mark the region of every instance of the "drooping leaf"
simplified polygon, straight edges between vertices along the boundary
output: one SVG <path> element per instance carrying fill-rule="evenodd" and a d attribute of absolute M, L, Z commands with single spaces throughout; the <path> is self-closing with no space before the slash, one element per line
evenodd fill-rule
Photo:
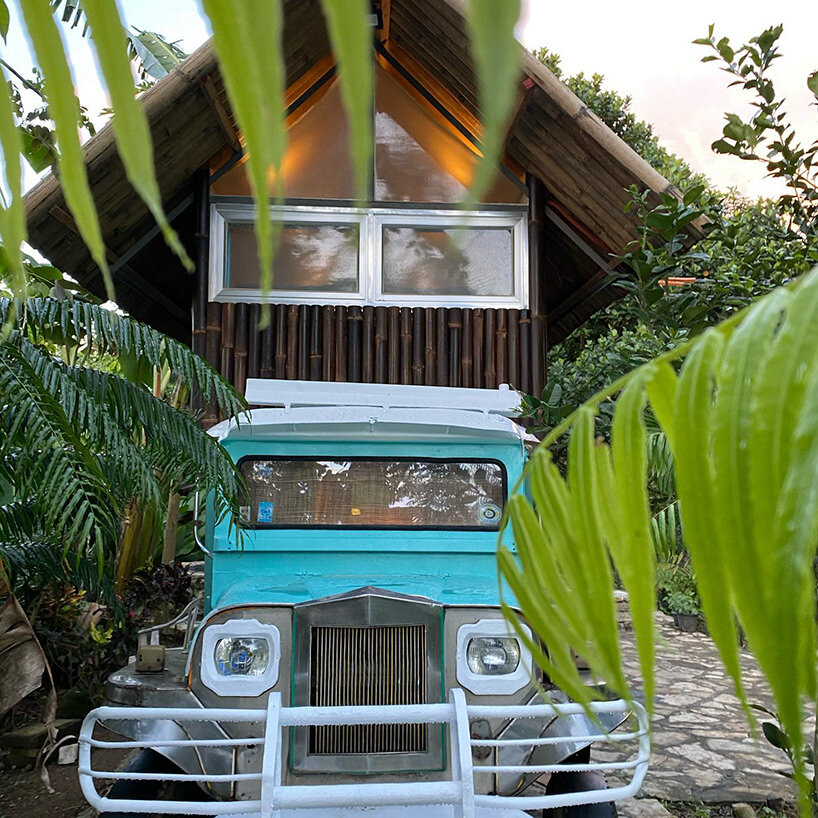
<path fill-rule="evenodd" d="M 472 55 L 475 63 L 482 128 L 481 139 L 482 155 L 475 170 L 468 196 L 470 202 L 479 201 L 491 185 L 503 148 L 508 122 L 517 98 L 522 50 L 514 35 L 514 29 L 520 16 L 521 0 L 471 0 L 467 5 L 467 19 Z"/>
<path fill-rule="evenodd" d="M 114 300 L 115 296 L 98 217 L 88 181 L 84 158 L 79 138 L 80 112 L 79 103 L 75 95 L 73 81 L 60 34 L 52 15 L 49 2 L 33 0 L 20 4 L 36 57 L 44 76 L 44 87 L 51 117 L 54 122 L 57 145 L 59 175 L 66 202 L 94 261 L 102 273 L 108 298 Z"/>
<path fill-rule="evenodd" d="M 763 722 L 761 726 L 764 734 L 769 743 L 782 750 L 788 750 L 790 745 L 786 735 L 777 725 L 771 722 Z"/>
<path fill-rule="evenodd" d="M 368 200 L 371 174 L 373 146 L 371 125 L 373 76 L 372 30 L 368 23 L 371 7 L 367 0 L 322 0 L 322 6 L 327 22 L 334 55 L 338 62 L 342 99 L 349 118 L 352 151 L 355 173 L 357 198 L 361 203 Z"/>
<path fill-rule="evenodd" d="M 15 292 L 25 299 L 26 281 L 21 248 L 27 234 L 24 207 L 22 196 L 22 176 L 20 158 L 22 148 L 20 134 L 15 122 L 13 105 L 6 76 L 3 71 L 0 75 L 0 144 L 3 158 L 4 188 L 8 197 L 5 206 L 0 207 L 0 237 L 12 274 Z"/>
<path fill-rule="evenodd" d="M 47 488 L 50 495 L 49 502 L 40 506 L 45 528 L 59 533 L 66 550 L 84 548 L 86 543 L 94 550 L 102 550 L 104 542 L 116 537 L 119 525 L 117 505 L 106 483 L 98 461 L 66 418 L 56 398 L 49 393 L 33 368 L 12 342 L 0 345 L 0 397 L 7 408 L 4 418 L 1 452 L 5 455 L 12 447 L 18 452 L 18 478 L 16 487 L 23 497 Z"/>
<path fill-rule="evenodd" d="M 167 366 L 188 388 L 197 388 L 206 402 L 214 402 L 223 414 L 231 416 L 245 410 L 245 401 L 204 360 L 193 354 L 187 346 L 162 334 L 153 328 L 100 306 L 83 301 L 63 302 L 48 298 L 33 298 L 28 300 L 26 307 L 28 318 L 26 329 L 33 342 L 66 345 L 90 344 L 99 354 L 131 355 L 146 359 L 151 366 L 160 370 Z M 0 299 L 0 319 L 5 319 L 11 306 L 8 299 Z"/>
<path fill-rule="evenodd" d="M 81 0 L 51 0 L 51 4 L 55 14 L 60 14 L 60 8 L 62 8 L 61 17 L 62 22 L 69 24 L 71 28 L 76 28 L 84 16 L 83 6 Z M 84 23 L 82 35 L 85 36 L 87 29 L 87 23 Z"/>
<path fill-rule="evenodd" d="M 123 163 L 128 180 L 147 206 L 160 228 L 167 243 L 189 271 L 193 271 L 193 265 L 178 236 L 165 217 L 154 167 L 151 136 L 146 114 L 136 98 L 126 49 L 127 39 L 116 4 L 106 0 L 83 0 L 83 8 L 87 17 L 97 58 L 111 101 L 114 112 L 112 124 L 116 138 L 118 151 Z"/>
<path fill-rule="evenodd" d="M 44 126 L 29 126 L 19 125 L 18 130 L 20 135 L 22 155 L 35 173 L 40 173 L 53 165 L 58 157 L 53 142 L 53 132 Z"/>
<path fill-rule="evenodd" d="M 271 180 L 280 191 L 280 168 L 285 149 L 284 100 L 285 81 L 282 48 L 283 15 L 280 0 L 237 0 L 229 4 L 216 0 L 203 0 L 203 7 L 212 25 L 214 46 L 219 59 L 223 77 L 235 116 L 248 150 L 247 173 L 256 206 L 255 228 L 261 273 L 261 288 L 264 293 L 271 288 L 274 232 L 270 216 L 268 187 Z M 261 325 L 267 324 L 268 312 L 263 311 Z"/>

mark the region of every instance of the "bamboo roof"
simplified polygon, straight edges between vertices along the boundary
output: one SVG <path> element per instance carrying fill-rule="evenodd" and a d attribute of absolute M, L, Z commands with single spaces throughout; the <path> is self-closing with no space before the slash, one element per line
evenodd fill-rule
<path fill-rule="evenodd" d="M 627 145 L 532 55 L 525 53 L 519 107 L 508 130 L 507 158 L 543 181 L 554 205 L 603 258 L 620 251 L 635 237 L 636 215 L 624 212 L 630 184 L 652 191 L 657 203 L 662 192 L 677 193 L 667 181 Z M 193 280 L 157 237 L 133 252 L 134 244 L 151 231 L 153 220 L 128 183 L 116 150 L 112 129 L 109 123 L 83 146 L 92 190 L 99 211 L 109 259 L 116 268 L 117 301 L 132 314 L 178 337 L 189 338 Z M 183 207 L 190 197 L 192 175 L 219 155 L 229 156 L 238 145 L 238 135 L 211 42 L 207 42 L 178 67 L 139 97 L 151 124 L 158 180 L 167 212 L 179 211 L 174 224 L 183 236 L 193 234 L 193 209 Z M 461 0 L 381 0 L 389 15 L 383 46 L 420 79 L 433 78 L 441 101 L 458 105 L 461 115 L 479 122 L 476 87 Z M 25 196 L 31 245 L 94 292 L 102 292 L 101 278 L 67 211 L 57 178 L 52 172 Z M 613 296 L 610 288 L 602 297 L 597 283 L 600 269 L 558 235 L 564 268 L 548 286 L 549 310 L 559 308 L 549 325 L 549 340 L 552 344 Z M 317 66 L 333 60 L 319 0 L 285 0 L 284 50 L 289 85 L 297 89 Z M 692 225 L 691 238 L 700 235 L 700 226 Z"/>

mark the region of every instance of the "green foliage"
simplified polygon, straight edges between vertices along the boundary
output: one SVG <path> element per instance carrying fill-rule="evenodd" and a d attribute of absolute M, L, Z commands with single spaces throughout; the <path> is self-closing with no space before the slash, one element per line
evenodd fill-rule
<path fill-rule="evenodd" d="M 685 554 L 680 536 L 678 513 L 678 503 L 673 501 L 653 515 L 651 522 L 651 532 L 656 556 L 658 564 L 672 564 Z M 666 437 L 662 437 L 666 442 Z"/>
<path fill-rule="evenodd" d="M 686 560 L 677 558 L 667 563 L 657 566 L 656 574 L 657 586 L 657 599 L 659 608 L 666 614 L 684 614 L 693 615 L 701 613 L 701 605 L 693 573 Z"/>
<path fill-rule="evenodd" d="M 67 580 L 53 578 L 36 595 L 28 594 L 32 622 L 50 665 L 58 689 L 81 689 L 96 703 L 102 701 L 106 677 L 127 663 L 128 656 L 136 651 L 139 629 L 167 621 L 180 612 L 192 598 L 191 577 L 183 565 L 145 567 L 127 581 L 119 598 L 110 597 L 109 605 L 101 606 L 89 600 L 89 595 Z"/>
<path fill-rule="evenodd" d="M 613 329 L 596 337 L 589 337 L 575 357 L 560 356 L 559 352 L 549 360 L 549 373 L 548 382 L 541 396 L 525 396 L 525 416 L 534 419 L 534 432 L 548 432 L 556 426 L 576 408 L 609 384 L 687 339 L 687 333 L 670 331 L 663 337 L 643 324 L 637 324 L 634 329 Z M 610 427 L 610 403 L 603 401 L 601 408 L 603 419 L 599 428 L 603 432 Z"/>
<path fill-rule="evenodd" d="M 654 557 L 648 501 L 644 407 L 648 406 L 671 448 L 682 526 L 708 628 L 739 695 L 744 699 L 736 627 L 738 621 L 772 690 L 781 722 L 795 748 L 803 747 L 801 704 L 816 698 L 816 631 L 813 565 L 818 526 L 818 286 L 818 268 L 787 287 L 777 289 L 743 311 L 626 376 L 593 397 L 547 436 L 526 470 L 527 496 L 518 492 L 508 503 L 518 554 L 500 545 L 500 570 L 523 612 L 547 647 L 534 657 L 561 687 L 582 702 L 588 695 L 571 659 L 571 649 L 585 658 L 594 676 L 629 696 L 619 662 L 618 632 L 612 623 L 612 578 L 606 568 L 612 561 L 631 600 L 644 597 L 643 578 L 653 572 Z M 652 684 L 653 602 L 634 619 L 646 689 Z M 616 392 L 611 445 L 594 439 L 593 426 L 600 404 Z M 564 434 L 568 435 L 567 479 L 554 466 L 550 448 Z M 799 748 L 794 753 L 795 779 L 805 789 L 804 756 Z M 678 375 L 670 363 L 684 358 Z M 622 548 L 627 537 L 640 547 Z"/>

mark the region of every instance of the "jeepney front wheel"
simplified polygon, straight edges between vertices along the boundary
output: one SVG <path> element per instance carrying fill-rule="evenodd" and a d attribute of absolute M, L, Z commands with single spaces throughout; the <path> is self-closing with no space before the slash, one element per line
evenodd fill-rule
<path fill-rule="evenodd" d="M 212 800 L 194 782 L 140 781 L 123 779 L 115 782 L 108 794 L 110 799 L 173 801 L 205 801 Z M 144 749 L 127 766 L 127 770 L 133 772 L 172 773 L 177 774 L 182 772 L 179 767 L 156 751 L 151 749 Z M 145 813 L 133 813 L 122 811 L 105 813 L 105 818 L 146 818 Z M 161 812 L 148 814 L 147 818 L 170 818 Z"/>
<path fill-rule="evenodd" d="M 608 788 L 603 774 L 597 771 L 583 771 L 581 772 L 565 772 L 553 774 L 546 788 L 547 794 L 563 794 L 589 791 Z M 601 803 L 580 805 L 540 811 L 542 818 L 616 818 L 617 813 L 615 804 L 611 801 Z M 587 763 L 590 759 L 590 746 L 564 760 L 564 764 L 581 763 Z"/>

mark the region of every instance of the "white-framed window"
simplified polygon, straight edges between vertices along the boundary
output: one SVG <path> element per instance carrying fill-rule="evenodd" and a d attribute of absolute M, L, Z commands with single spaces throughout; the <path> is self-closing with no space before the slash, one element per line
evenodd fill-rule
<path fill-rule="evenodd" d="M 526 207 L 505 206 L 478 210 L 293 205 L 270 206 L 271 217 L 280 223 L 272 289 L 264 297 L 261 291 L 252 203 L 220 198 L 211 203 L 210 246 L 210 299 L 216 301 L 371 305 L 493 307 L 526 308 L 528 299 Z"/>

